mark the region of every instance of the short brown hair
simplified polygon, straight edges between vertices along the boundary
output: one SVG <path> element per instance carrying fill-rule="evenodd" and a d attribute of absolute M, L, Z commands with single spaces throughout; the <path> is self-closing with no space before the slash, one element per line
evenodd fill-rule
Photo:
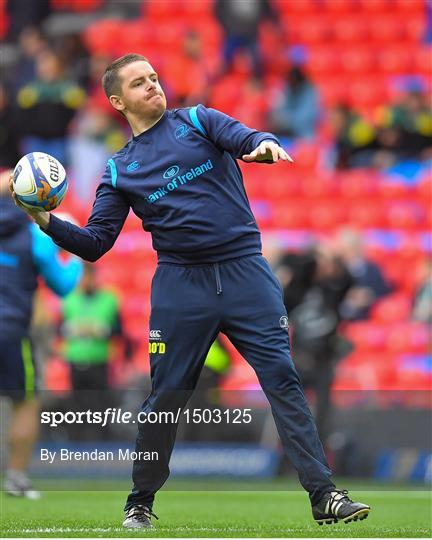
<path fill-rule="evenodd" d="M 130 53 L 115 60 L 110 64 L 107 67 L 102 78 L 102 85 L 108 100 L 111 95 L 120 95 L 121 83 L 118 73 L 121 68 L 129 64 L 139 61 L 149 62 L 147 58 L 140 54 Z"/>

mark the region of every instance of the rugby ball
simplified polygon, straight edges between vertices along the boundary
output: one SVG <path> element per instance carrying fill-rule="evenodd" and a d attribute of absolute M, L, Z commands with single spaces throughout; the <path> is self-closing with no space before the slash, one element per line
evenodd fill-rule
<path fill-rule="evenodd" d="M 58 207 L 65 196 L 68 188 L 65 168 L 57 159 L 48 154 L 41 152 L 32 152 L 21 158 L 15 167 L 13 174 L 13 187 L 19 201 L 25 206 L 31 209 L 36 209 L 50 211 Z"/>

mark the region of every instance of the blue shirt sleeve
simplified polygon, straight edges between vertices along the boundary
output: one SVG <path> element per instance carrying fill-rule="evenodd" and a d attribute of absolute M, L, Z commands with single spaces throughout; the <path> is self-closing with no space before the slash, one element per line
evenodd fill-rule
<path fill-rule="evenodd" d="M 59 296 L 64 296 L 73 290 L 80 280 L 82 272 L 82 262 L 75 258 L 73 258 L 66 263 L 60 260 L 59 255 L 59 250 L 52 240 L 46 235 L 33 223 L 31 226 L 32 240 L 32 250 L 33 258 L 37 271 L 43 278 L 49 288 Z"/>
<path fill-rule="evenodd" d="M 237 120 L 219 111 L 199 105 L 197 109 L 198 120 L 204 129 L 209 139 L 217 146 L 223 150 L 228 152 L 236 159 L 241 159 L 244 154 L 248 154 L 257 148 L 262 141 L 271 140 L 280 146 L 280 143 L 276 136 L 270 133 L 257 131 L 246 126 Z"/>
<path fill-rule="evenodd" d="M 57 245 L 70 252 L 75 254 L 88 261 L 94 262 L 111 249 L 121 230 L 129 212 L 129 204 L 119 190 L 116 189 L 117 173 L 114 161 L 110 160 L 105 173 L 97 190 L 96 196 L 91 215 L 85 227 L 80 227 L 51 215 L 49 226 L 44 232 L 50 236 Z"/>

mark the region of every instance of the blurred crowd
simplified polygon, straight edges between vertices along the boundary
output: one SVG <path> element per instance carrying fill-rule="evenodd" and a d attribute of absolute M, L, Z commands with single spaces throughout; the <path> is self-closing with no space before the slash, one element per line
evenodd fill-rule
<path fill-rule="evenodd" d="M 287 144 L 300 139 L 326 141 L 328 165 L 336 168 L 375 167 L 386 169 L 405 159 L 428 161 L 432 156 L 432 115 L 431 102 L 422 86 L 411 82 L 395 103 L 383 103 L 366 117 L 349 103 L 341 102 L 331 107 L 324 107 L 319 90 L 308 73 L 305 54 L 294 47 L 287 47 L 286 58 L 273 60 L 282 65 L 277 76 L 269 76 L 268 58 L 264 58 L 260 37 L 262 26 L 269 27 L 276 39 L 283 40 L 283 29 L 277 3 L 266 0 L 253 1 L 219 0 L 213 3 L 213 15 L 224 38 L 219 56 L 216 60 L 206 54 L 202 35 L 193 29 L 185 27 L 178 47 L 162 60 L 154 59 L 171 107 L 186 106 L 200 102 L 217 108 L 258 129 L 273 131 Z M 5 38 L 18 52 L 15 60 L 0 80 L 0 168 L 14 166 L 19 155 L 33 149 L 50 153 L 69 166 L 78 185 L 77 191 L 84 201 L 90 196 L 108 157 L 125 143 L 129 135 L 124 123 L 112 113 L 100 87 L 101 73 L 112 58 L 109 51 L 92 51 L 87 47 L 83 32 L 70 32 L 66 25 L 61 32 L 50 33 L 44 23 L 56 2 L 13 0 L 6 3 L 9 26 Z M 113 6 L 130 20 L 146 13 L 146 3 L 95 1 L 93 5 L 100 17 L 109 16 Z"/>
<path fill-rule="evenodd" d="M 269 58 L 264 58 L 260 33 L 264 25 L 277 40 L 283 39 L 284 31 L 277 3 L 270 0 L 216 0 L 213 5 L 214 20 L 223 38 L 217 61 L 207 57 L 202 35 L 193 28 L 185 28 L 178 45 L 161 63 L 161 79 L 171 108 L 201 103 L 218 108 L 257 129 L 272 131 L 287 145 L 300 140 L 309 140 L 325 147 L 327 166 L 333 169 L 372 167 L 385 170 L 404 160 L 414 160 L 424 163 L 432 161 L 432 110 L 430 97 L 421 85 L 408 84 L 396 102 L 380 104 L 366 116 L 349 103 L 341 102 L 331 107 L 324 107 L 320 90 L 309 73 L 301 50 L 287 47 L 286 57 L 273 59 L 281 67 L 278 76 L 269 76 Z M 110 156 L 124 145 L 130 135 L 126 125 L 111 109 L 102 91 L 100 80 L 106 65 L 114 58 L 110 51 L 90 51 L 82 30 L 69 30 L 66 24 L 60 32 L 52 33 L 45 23 L 56 3 L 43 0 L 8 0 L 5 5 L 9 23 L 5 38 L 17 55 L 0 79 L 0 169 L 13 168 L 20 156 L 31 151 L 44 151 L 54 156 L 68 167 L 72 191 L 84 201 L 92 200 L 96 184 Z M 345 229 L 332 241 L 311 245 L 306 251 L 285 253 L 276 263 L 275 269 L 282 285 L 292 331 L 294 354 L 303 382 L 317 394 L 318 428 L 326 434 L 331 387 L 336 364 L 350 352 L 352 345 L 338 333 L 342 322 L 367 320 L 376 301 L 394 291 L 394 284 L 388 282 L 378 266 L 365 255 L 360 235 Z M 93 380 L 103 381 L 103 390 L 111 384 L 107 369 L 109 341 L 117 335 L 125 339 L 126 359 L 133 354 L 133 346 L 122 328 L 119 302 L 106 293 L 109 324 L 93 326 L 94 348 L 81 358 L 78 345 L 82 321 L 68 320 L 67 316 L 81 301 L 88 305 L 95 296 L 95 279 L 88 267 L 79 289 L 63 306 L 65 317 L 60 326 L 59 335 L 64 344 L 64 356 L 70 365 L 73 388 L 81 390 Z M 139 20 L 146 12 L 147 2 L 90 0 L 101 19 L 115 12 L 129 21 Z M 432 323 L 432 283 L 429 271 L 412 299 L 412 320 Z M 208 365 L 208 380 L 217 385 L 230 366 L 224 351 L 214 350 Z"/>

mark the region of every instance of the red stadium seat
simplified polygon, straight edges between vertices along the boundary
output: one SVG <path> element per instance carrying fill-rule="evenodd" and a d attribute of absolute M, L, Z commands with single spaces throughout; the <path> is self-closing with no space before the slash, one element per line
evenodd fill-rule
<path fill-rule="evenodd" d="M 121 19 L 100 19 L 89 25 L 83 33 L 84 42 L 93 54 L 114 55 L 117 49 L 118 36 L 122 35 L 124 23 Z"/>
<path fill-rule="evenodd" d="M 331 179 L 325 177 L 321 177 L 313 175 L 309 177 L 305 177 L 299 182 L 300 186 L 300 190 L 304 197 L 312 200 L 319 201 L 324 198 L 333 197 L 337 191 L 337 184 Z"/>
<path fill-rule="evenodd" d="M 348 209 L 348 222 L 351 226 L 361 228 L 384 228 L 386 224 L 385 216 L 380 204 L 376 202 L 367 200 L 367 201 L 353 203 Z"/>
<path fill-rule="evenodd" d="M 384 324 L 367 321 L 363 322 L 358 322 L 347 324 L 344 330 L 344 334 L 349 340 L 353 341 L 356 350 L 380 351 L 385 349 L 387 343 L 388 325 Z"/>
<path fill-rule="evenodd" d="M 178 0 L 147 0 L 146 2 L 142 2 L 142 15 L 150 19 L 159 21 L 163 20 L 172 22 L 173 16 L 176 12 L 178 7 Z"/>
<path fill-rule="evenodd" d="M 431 88 L 432 66 L 431 58 L 432 56 L 432 45 L 426 45 L 416 46 L 413 50 L 415 66 L 415 72 L 426 76 L 425 83 L 425 89 L 430 92 Z"/>
<path fill-rule="evenodd" d="M 329 199 L 329 200 L 311 205 L 309 220 L 311 227 L 318 232 L 322 230 L 333 230 L 338 228 L 346 222 L 346 207 L 333 200 L 335 199 Z"/>
<path fill-rule="evenodd" d="M 334 74 L 337 73 L 340 68 L 340 53 L 339 49 L 322 44 L 309 48 L 309 53 L 307 57 L 307 61 L 306 68 L 309 73 L 318 77 L 321 76 L 326 76 L 330 75 L 334 77 Z"/>
<path fill-rule="evenodd" d="M 320 95 L 321 100 L 325 106 L 329 107 L 343 103 L 347 100 L 346 76 L 338 77 L 332 77 L 328 79 L 320 81 L 318 85 L 319 89 Z"/>
<path fill-rule="evenodd" d="M 103 0 L 50 0 L 50 4 L 53 10 L 65 11 L 64 10 L 79 12 L 91 12 L 96 10 L 100 8 L 103 4 Z"/>
<path fill-rule="evenodd" d="M 394 202 L 389 204 L 387 208 L 387 219 L 388 227 L 395 229 L 411 230 L 414 229 L 422 229 L 426 227 L 424 210 L 415 204 L 403 202 Z"/>
<path fill-rule="evenodd" d="M 358 4 L 361 9 L 359 13 L 364 14 L 371 18 L 374 17 L 379 17 L 393 9 L 393 0 L 359 0 Z"/>
<path fill-rule="evenodd" d="M 294 1 L 288 2 L 285 0 L 273 0 L 274 5 L 278 12 L 282 13 L 284 15 L 289 15 L 292 22 L 296 20 L 300 17 L 305 17 L 309 18 L 315 14 L 319 13 L 319 6 L 316 0 L 310 0 Z"/>
<path fill-rule="evenodd" d="M 394 17 L 390 12 L 389 14 L 379 17 L 373 17 L 368 19 L 367 34 L 368 42 L 369 44 L 373 43 L 375 47 L 382 43 L 388 43 L 389 45 L 396 44 L 400 44 L 403 36 L 404 28 L 403 22 Z"/>
<path fill-rule="evenodd" d="M 336 174 L 335 181 L 338 190 L 341 197 L 349 200 L 349 204 L 351 204 L 351 200 L 364 200 L 375 195 L 379 181 L 376 170 L 370 169 L 358 169 L 354 170 L 350 170 L 342 171 Z"/>
<path fill-rule="evenodd" d="M 389 201 L 396 199 L 401 199 L 408 200 L 412 195 L 413 190 L 404 183 L 384 179 L 377 183 L 377 194 L 380 198 L 384 200 Z"/>
<path fill-rule="evenodd" d="M 386 347 L 389 352 L 402 353 L 425 353 L 430 352 L 431 345 L 429 328 L 426 324 L 416 323 L 408 323 L 392 324 L 388 333 Z"/>
<path fill-rule="evenodd" d="M 424 41 L 425 36 L 426 32 L 426 18 L 424 14 L 417 15 L 411 15 L 407 20 L 404 16 L 405 25 L 404 30 L 404 36 L 406 41 L 409 41 L 413 44 L 418 44 Z"/>
<path fill-rule="evenodd" d="M 369 73 L 374 69 L 375 61 L 375 54 L 368 46 L 355 46 L 351 48 L 345 48 L 340 51 L 340 64 L 343 70 L 349 73 L 358 74 L 362 74 L 364 75 Z"/>
<path fill-rule="evenodd" d="M 415 64 L 414 57 L 411 50 L 405 46 L 396 46 L 393 44 L 381 49 L 377 51 L 377 68 L 384 74 L 401 74 L 410 73 L 413 71 Z"/>
<path fill-rule="evenodd" d="M 396 9 L 398 13 L 402 14 L 408 17 L 415 14 L 420 14 L 425 15 L 426 4 L 425 0 L 394 0 L 393 5 L 393 9 Z"/>
<path fill-rule="evenodd" d="M 401 293 L 395 293 L 378 301 L 371 311 L 371 315 L 373 320 L 385 322 L 392 322 L 405 321 L 409 319 L 412 307 L 412 302 L 410 297 Z"/>
<path fill-rule="evenodd" d="M 345 14 L 355 12 L 357 8 L 357 3 L 353 0 L 322 0 L 319 7 L 332 15 L 336 16 L 340 14 Z"/>
<path fill-rule="evenodd" d="M 290 229 L 309 229 L 310 226 L 309 221 L 311 210 L 301 199 L 297 201 L 293 200 L 288 204 L 284 204 L 274 205 L 273 210 L 273 228 Z"/>
<path fill-rule="evenodd" d="M 8 15 L 6 11 L 6 0 L 1 0 L 0 3 L 0 39 L 4 39 L 8 31 L 9 25 L 9 20 Z"/>
<path fill-rule="evenodd" d="M 276 174 L 270 175 L 265 173 L 261 175 L 261 181 L 263 185 L 262 192 L 264 198 L 278 202 L 286 201 L 288 204 L 290 197 L 298 191 L 296 183 L 289 180 L 284 172 L 278 170 L 274 167 Z"/>
<path fill-rule="evenodd" d="M 352 78 L 348 85 L 347 92 L 347 101 L 355 108 L 367 108 L 376 107 L 388 101 L 388 81 L 379 77 L 370 78 L 370 74 L 356 78 Z"/>
<path fill-rule="evenodd" d="M 332 36 L 335 41 L 341 44 L 357 44 L 361 46 L 367 36 L 367 32 L 369 21 L 365 21 L 364 19 L 348 15 L 343 17 L 333 18 L 331 22 L 331 26 Z"/>
<path fill-rule="evenodd" d="M 195 0 L 197 1 L 184 0 L 182 8 L 184 15 L 190 19 L 202 20 L 204 18 L 212 18 L 214 11 L 214 0 Z"/>

